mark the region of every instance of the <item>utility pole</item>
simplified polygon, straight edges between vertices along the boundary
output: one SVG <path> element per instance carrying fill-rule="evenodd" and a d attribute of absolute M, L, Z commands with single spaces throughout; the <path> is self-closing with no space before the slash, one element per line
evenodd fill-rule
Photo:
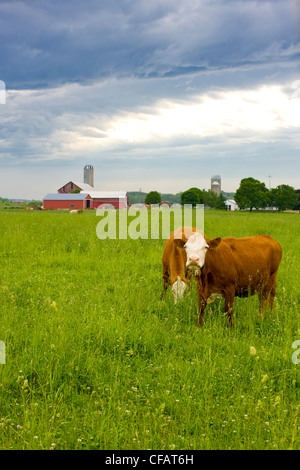
<path fill-rule="evenodd" d="M 271 188 L 271 175 L 268 176 L 269 180 L 269 191 Z"/>

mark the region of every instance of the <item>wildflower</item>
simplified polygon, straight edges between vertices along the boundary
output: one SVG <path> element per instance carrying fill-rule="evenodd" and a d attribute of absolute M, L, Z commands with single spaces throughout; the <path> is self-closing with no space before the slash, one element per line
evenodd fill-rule
<path fill-rule="evenodd" d="M 264 374 L 261 381 L 263 383 L 267 382 L 268 378 L 268 375 L 266 374 Z"/>
<path fill-rule="evenodd" d="M 24 388 L 24 389 L 28 387 L 28 380 L 26 380 L 28 379 L 24 380 L 22 388 Z"/>
<path fill-rule="evenodd" d="M 251 346 L 250 349 L 250 355 L 255 356 L 256 355 L 256 351 L 255 347 Z"/>
<path fill-rule="evenodd" d="M 52 309 L 53 307 L 53 310 L 57 311 L 57 306 L 55 301 L 53 301 L 50 306 Z"/>

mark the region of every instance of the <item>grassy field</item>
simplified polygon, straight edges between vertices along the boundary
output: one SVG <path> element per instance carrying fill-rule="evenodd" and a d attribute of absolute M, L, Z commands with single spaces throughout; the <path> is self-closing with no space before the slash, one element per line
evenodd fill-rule
<path fill-rule="evenodd" d="M 242 236 L 269 233 L 282 244 L 283 257 L 278 276 L 278 296 L 273 312 L 266 311 L 264 319 L 258 319 L 258 297 L 235 300 L 234 328 L 228 328 L 222 299 L 207 307 L 204 328 L 197 327 L 197 297 L 195 287 L 175 307 L 170 291 L 162 301 L 161 260 L 165 240 L 99 240 L 96 235 L 97 218 L 94 212 L 72 216 L 62 211 L 40 211 L 8 212 L 0 212 L 1 243 L 0 248 L 0 339 L 6 345 L 6 364 L 0 364 L 0 449 L 141 449 L 164 450 L 229 449 L 300 449 L 299 385 L 300 364 L 292 363 L 292 343 L 300 339 L 299 286 L 300 251 L 299 246 L 300 218 L 298 214 L 229 213 L 205 211 L 205 231 L 208 237 Z"/>

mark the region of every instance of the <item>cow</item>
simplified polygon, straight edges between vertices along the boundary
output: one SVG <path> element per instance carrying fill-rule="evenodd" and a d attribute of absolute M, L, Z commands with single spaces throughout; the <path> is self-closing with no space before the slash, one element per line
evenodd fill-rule
<path fill-rule="evenodd" d="M 162 295 L 165 293 L 169 285 L 172 286 L 172 292 L 174 297 L 174 301 L 176 304 L 179 298 L 183 297 L 185 291 L 188 283 L 193 273 L 191 268 L 187 274 L 187 258 L 186 251 L 183 247 L 192 235 L 192 238 L 196 232 L 204 236 L 203 232 L 194 227 L 182 227 L 172 232 L 166 242 L 164 248 L 162 260 L 163 268 L 163 283 L 164 291 Z"/>
<path fill-rule="evenodd" d="M 70 209 L 70 214 L 80 214 L 84 211 L 81 209 L 72 209 L 71 211 Z"/>
<path fill-rule="evenodd" d="M 186 261 L 186 274 L 187 278 L 190 270 L 197 273 L 197 284 L 199 315 L 199 325 L 203 325 L 206 305 L 218 297 L 225 297 L 225 311 L 228 315 L 229 325 L 233 326 L 233 305 L 235 296 L 244 297 L 257 293 L 259 300 L 259 312 L 261 316 L 268 304 L 272 309 L 274 299 L 276 295 L 276 278 L 282 255 L 282 246 L 269 235 L 257 235 L 240 238 L 220 238 L 209 239 L 202 233 L 194 233 L 187 241 L 177 240 L 177 252 L 181 251 L 186 255 L 180 254 Z"/>

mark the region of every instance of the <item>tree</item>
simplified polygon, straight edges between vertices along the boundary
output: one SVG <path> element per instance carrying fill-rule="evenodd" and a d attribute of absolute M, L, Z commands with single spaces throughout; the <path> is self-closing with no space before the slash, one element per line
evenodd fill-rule
<path fill-rule="evenodd" d="M 296 205 L 298 201 L 298 198 L 294 188 L 288 185 L 283 184 L 276 187 L 278 188 L 271 188 L 271 201 L 273 206 L 277 207 L 279 211 L 281 211 L 289 209 L 293 209 Z"/>
<path fill-rule="evenodd" d="M 200 189 L 196 188 L 190 188 L 190 189 L 186 191 L 181 194 L 181 203 L 182 205 L 187 204 L 192 204 L 190 205 L 195 206 L 198 204 L 203 204 L 204 200 L 203 193 Z"/>
<path fill-rule="evenodd" d="M 300 210 L 300 190 L 298 189 L 296 190 L 295 191 L 297 198 L 297 202 L 295 206 L 292 208 L 295 210 Z"/>
<path fill-rule="evenodd" d="M 204 205 L 208 207 L 212 208 L 216 207 L 218 197 L 216 193 L 210 189 L 207 191 L 203 190 L 204 201 Z"/>
<path fill-rule="evenodd" d="M 148 193 L 145 198 L 145 204 L 149 205 L 154 204 L 160 204 L 161 202 L 161 195 L 156 191 L 152 191 Z"/>
<path fill-rule="evenodd" d="M 269 195 L 269 191 L 266 187 L 265 184 L 251 177 L 249 177 L 241 180 L 240 185 L 235 194 L 235 200 L 238 205 L 241 209 L 245 209 L 249 208 L 251 212 L 253 208 L 259 209 L 267 207 L 270 202 Z"/>
<path fill-rule="evenodd" d="M 223 195 L 222 192 L 217 198 L 216 205 L 216 209 L 223 210 L 227 210 L 227 207 L 225 203 L 226 199 Z"/>

